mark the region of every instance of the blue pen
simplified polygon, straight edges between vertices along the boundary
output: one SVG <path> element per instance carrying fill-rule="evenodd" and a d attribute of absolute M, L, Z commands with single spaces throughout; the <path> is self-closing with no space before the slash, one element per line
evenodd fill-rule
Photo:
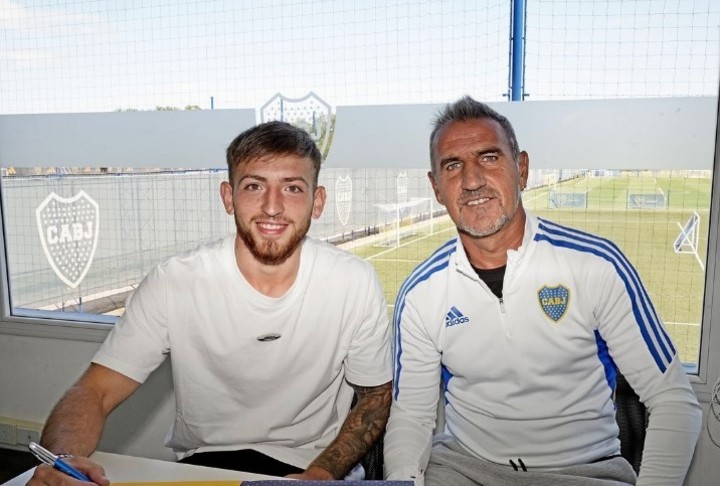
<path fill-rule="evenodd" d="M 86 475 L 71 466 L 56 455 L 34 442 L 30 442 L 28 446 L 33 455 L 40 461 L 51 466 L 56 469 L 73 478 L 84 481 L 92 482 Z"/>

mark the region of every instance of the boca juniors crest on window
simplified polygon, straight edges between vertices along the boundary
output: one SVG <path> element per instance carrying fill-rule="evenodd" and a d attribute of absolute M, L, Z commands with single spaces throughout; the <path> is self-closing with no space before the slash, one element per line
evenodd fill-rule
<path fill-rule="evenodd" d="M 262 106 L 259 111 L 261 123 L 272 121 L 284 121 L 307 131 L 316 143 L 325 160 L 327 156 L 334 133 L 335 117 L 331 106 L 312 91 L 301 98 L 290 98 L 278 93 Z"/>
<path fill-rule="evenodd" d="M 352 180 L 349 175 L 342 177 L 338 177 L 335 184 L 335 198 L 337 213 L 343 228 L 347 223 L 351 212 L 352 202 L 352 195 L 353 187 Z"/>
<path fill-rule="evenodd" d="M 58 277 L 66 284 L 73 289 L 78 286 L 87 274 L 93 260 L 98 240 L 99 212 L 99 205 L 82 190 L 72 198 L 63 198 L 53 192 L 37 207 L 36 214 L 37 224 L 44 252 L 52 268 Z"/>
<path fill-rule="evenodd" d="M 555 287 L 551 287 L 545 286 L 538 291 L 538 297 L 540 305 L 544 313 L 551 319 L 557 323 L 565 314 L 567 310 L 569 302 L 569 291 L 565 286 L 559 285 Z"/>
<path fill-rule="evenodd" d="M 407 172 L 402 172 L 398 174 L 396 181 L 397 203 L 402 204 L 406 203 L 408 200 L 408 190 L 409 182 Z"/>

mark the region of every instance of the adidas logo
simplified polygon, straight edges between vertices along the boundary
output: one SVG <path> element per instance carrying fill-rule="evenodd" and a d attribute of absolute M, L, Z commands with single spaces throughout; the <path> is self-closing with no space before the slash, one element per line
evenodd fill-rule
<path fill-rule="evenodd" d="M 469 318 L 465 316 L 454 306 L 450 310 L 446 315 L 445 319 L 445 323 L 446 327 L 449 327 L 468 322 Z"/>

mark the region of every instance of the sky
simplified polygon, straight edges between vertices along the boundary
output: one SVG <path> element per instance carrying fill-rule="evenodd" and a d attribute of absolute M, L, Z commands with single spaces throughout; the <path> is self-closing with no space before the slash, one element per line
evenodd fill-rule
<path fill-rule="evenodd" d="M 501 101 L 508 92 L 510 7 L 508 1 L 418 0 L 273 0 L 269 1 L 123 0 L 67 1 L 62 0 L 0 0 L 0 114 L 114 111 L 120 109 L 154 109 L 158 106 L 211 108 L 211 98 L 215 108 L 258 108 L 277 93 L 296 99 L 312 90 L 333 106 L 446 102 L 467 93 L 486 101 Z M 663 96 L 717 96 L 720 59 L 720 0 L 527 0 L 525 92 L 528 100 Z"/>

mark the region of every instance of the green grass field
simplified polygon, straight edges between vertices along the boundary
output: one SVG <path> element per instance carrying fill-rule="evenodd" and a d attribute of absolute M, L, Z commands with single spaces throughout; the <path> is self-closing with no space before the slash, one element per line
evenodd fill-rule
<path fill-rule="evenodd" d="M 711 178 L 661 177 L 634 173 L 611 177 L 584 177 L 524 192 L 523 199 L 526 208 L 539 216 L 611 239 L 622 249 L 638 271 L 673 339 L 684 363 L 697 363 L 698 359 L 705 276 L 704 268 L 706 257 Z M 397 291 L 407 275 L 437 247 L 455 235 L 455 229 L 447 216 L 433 219 L 432 233 L 428 222 L 403 227 L 400 247 L 388 248 L 369 241 L 357 244 L 350 250 L 372 262 L 377 271 L 385 290 L 390 313 L 393 309 Z M 694 210 L 700 216 L 698 256 L 688 253 L 674 253 L 673 244 Z M 555 191 L 555 195 L 584 194 L 585 207 L 549 207 L 549 191 Z M 665 207 L 634 208 L 632 202 L 660 194 Z M 395 238 L 390 230 L 383 238 Z"/>

